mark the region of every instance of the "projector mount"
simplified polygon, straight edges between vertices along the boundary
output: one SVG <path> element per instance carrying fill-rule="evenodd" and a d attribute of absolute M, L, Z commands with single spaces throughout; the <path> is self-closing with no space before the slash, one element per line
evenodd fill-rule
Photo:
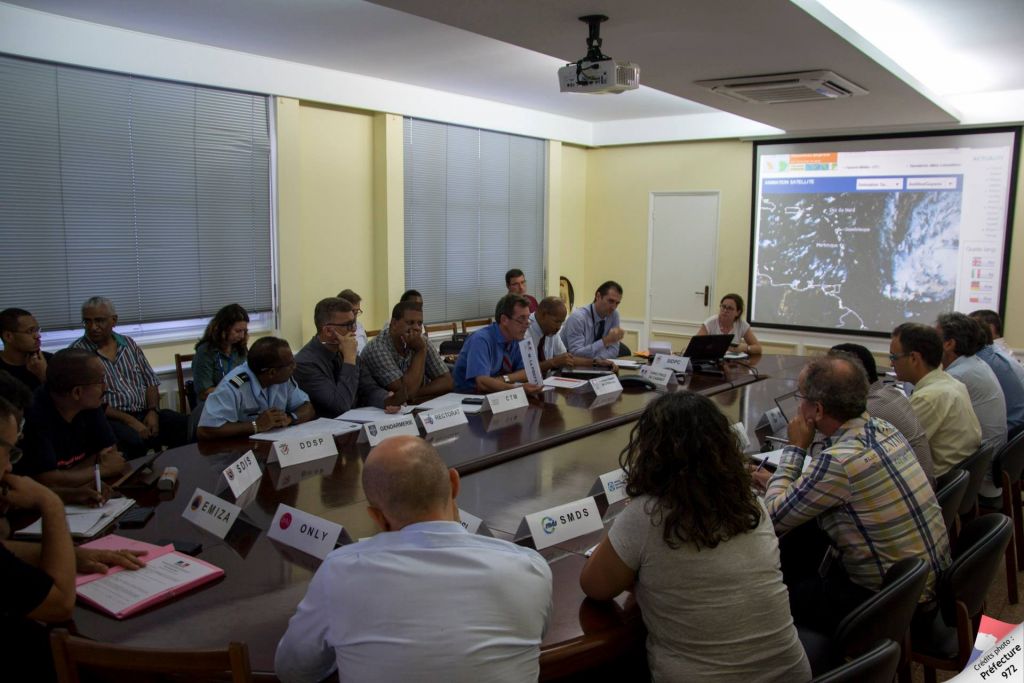
<path fill-rule="evenodd" d="M 588 51 L 585 57 L 576 62 L 577 72 L 576 82 L 582 86 L 591 81 L 583 71 L 590 69 L 598 69 L 596 62 L 607 61 L 611 58 L 601 52 L 602 39 L 600 37 L 600 24 L 608 20 L 606 15 L 595 14 L 582 16 L 578 18 L 581 22 L 587 23 L 589 28 L 589 34 L 586 40 Z"/>

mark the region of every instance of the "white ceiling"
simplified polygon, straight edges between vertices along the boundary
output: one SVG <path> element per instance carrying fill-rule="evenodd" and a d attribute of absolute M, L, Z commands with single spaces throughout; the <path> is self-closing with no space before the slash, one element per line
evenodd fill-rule
<path fill-rule="evenodd" d="M 961 123 L 1024 121 L 1024 0 L 623 0 L 303 0 L 6 0 L 8 4 L 113 27 L 492 101 L 587 122 L 701 119 L 723 111 L 792 133 L 947 127 Z M 777 105 L 746 105 L 694 86 L 696 80 L 828 68 L 871 91 L 868 96 L 839 101 Z M 618 95 L 595 96 L 558 93 L 555 69 L 584 55 L 586 27 L 577 16 L 602 12 L 612 18 L 601 29 L 606 54 L 641 64 L 642 89 Z M 750 125 L 750 135 L 772 132 L 762 126 Z M 940 79 L 955 74 L 952 85 Z M 911 38 L 920 41 L 908 51 Z"/>

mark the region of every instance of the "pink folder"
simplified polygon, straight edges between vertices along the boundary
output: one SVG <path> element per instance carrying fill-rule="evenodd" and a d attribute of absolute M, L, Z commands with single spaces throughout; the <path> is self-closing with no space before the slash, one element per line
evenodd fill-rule
<path fill-rule="evenodd" d="M 191 581 L 177 585 L 157 593 L 149 595 L 120 611 L 114 612 L 99 604 L 91 598 L 80 593 L 78 597 L 84 602 L 118 619 L 122 619 L 214 580 L 224 575 L 224 570 L 200 559 L 175 552 L 173 545 L 159 546 L 118 536 L 112 534 L 83 545 L 80 547 L 107 550 L 141 550 L 147 553 L 140 558 L 147 563 L 167 555 L 177 558 L 179 562 L 203 566 L 213 571 Z M 106 574 L 96 573 L 76 576 L 76 587 L 106 578 L 123 571 L 129 571 L 119 567 L 111 567 Z"/>

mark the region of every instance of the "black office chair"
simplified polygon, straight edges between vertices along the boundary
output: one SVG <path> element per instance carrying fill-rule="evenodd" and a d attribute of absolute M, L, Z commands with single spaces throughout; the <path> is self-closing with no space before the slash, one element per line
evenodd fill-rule
<path fill-rule="evenodd" d="M 998 511 L 1010 518 L 1014 528 L 1014 539 L 1007 547 L 1005 560 L 1006 568 L 1008 600 L 1013 605 L 1019 601 L 1017 578 L 1017 571 L 1024 566 L 1024 510 L 1021 503 L 1021 477 L 1024 472 L 1024 432 L 1017 435 L 995 453 L 992 465 L 992 480 L 1002 488 L 1001 507 Z M 982 508 L 983 513 L 988 508 Z"/>
<path fill-rule="evenodd" d="M 944 522 L 948 533 L 952 533 L 962 501 L 970 483 L 971 476 L 969 472 L 954 468 L 943 476 L 944 485 L 936 491 L 936 497 L 941 508 Z"/>
<path fill-rule="evenodd" d="M 821 676 L 814 678 L 812 683 L 891 683 L 900 660 L 900 647 L 891 640 L 884 640 L 851 661 Z"/>
<path fill-rule="evenodd" d="M 935 669 L 940 669 L 959 672 L 965 667 L 972 651 L 977 630 L 985 604 L 985 597 L 999 567 L 1000 559 L 1013 534 L 1011 521 L 1002 513 L 982 516 L 964 525 L 953 551 L 953 562 L 943 573 L 937 586 L 935 603 L 921 608 L 915 618 L 911 630 L 912 649 L 911 659 L 924 665 L 925 683 L 934 683 L 936 679 Z"/>
<path fill-rule="evenodd" d="M 840 665 L 848 658 L 858 656 L 873 647 L 879 640 L 886 639 L 899 643 L 904 642 L 927 579 L 928 565 L 924 559 L 917 557 L 904 559 L 892 565 L 884 576 L 881 589 L 842 620 L 831 637 L 800 627 L 798 633 L 811 665 L 813 675 L 820 675 Z"/>
<path fill-rule="evenodd" d="M 950 541 L 954 540 L 963 524 L 977 516 L 977 503 L 978 495 L 986 473 L 991 465 L 992 451 L 989 447 L 982 446 L 973 454 L 956 465 L 955 470 L 963 470 L 969 472 L 971 476 L 958 511 L 958 522 L 950 532 Z M 953 476 L 951 469 L 937 479 L 937 486 L 941 488 L 950 482 Z"/>

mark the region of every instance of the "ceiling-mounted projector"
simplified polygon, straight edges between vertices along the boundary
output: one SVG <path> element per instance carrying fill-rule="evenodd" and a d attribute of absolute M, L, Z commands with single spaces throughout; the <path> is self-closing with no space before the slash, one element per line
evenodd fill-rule
<path fill-rule="evenodd" d="M 599 35 L 599 24 L 609 19 L 605 15 L 587 15 L 578 18 L 589 25 L 589 35 L 586 41 L 588 48 L 586 56 L 579 60 L 568 64 L 558 70 L 559 85 L 562 92 L 573 92 L 599 94 L 606 93 L 620 93 L 638 88 L 640 67 L 632 63 L 615 61 L 601 52 L 602 41 Z"/>

